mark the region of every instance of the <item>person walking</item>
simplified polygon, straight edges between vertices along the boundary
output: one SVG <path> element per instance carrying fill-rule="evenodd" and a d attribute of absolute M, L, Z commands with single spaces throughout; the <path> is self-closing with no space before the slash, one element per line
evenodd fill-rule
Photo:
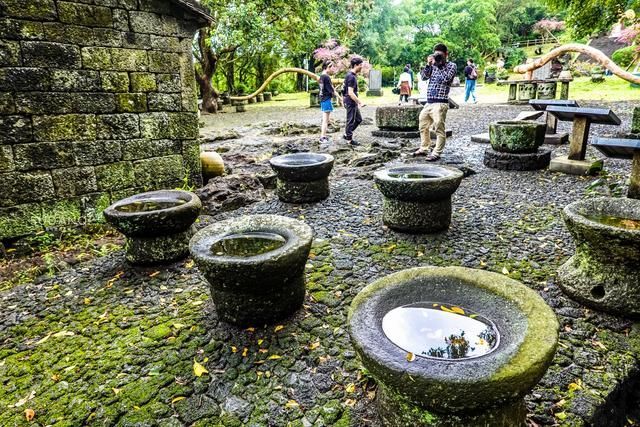
<path fill-rule="evenodd" d="M 413 85 L 414 79 L 414 73 L 412 69 L 411 64 L 407 63 L 405 66 L 405 68 L 408 68 L 408 72 L 407 70 L 408 74 L 409 72 L 411 84 Z"/>
<path fill-rule="evenodd" d="M 412 86 L 413 82 L 409 73 L 409 68 L 405 66 L 403 73 L 400 75 L 397 87 L 400 89 L 400 93 L 399 106 L 403 103 L 407 103 L 410 95 L 413 88 Z"/>
<path fill-rule="evenodd" d="M 357 74 L 362 70 L 363 64 L 362 58 L 356 57 L 351 59 L 350 66 L 350 70 L 348 71 L 344 81 L 344 91 L 343 102 L 347 113 L 345 134 L 342 138 L 354 146 L 360 144 L 353 140 L 353 133 L 362 121 L 360 110 L 365 105 L 358 99 L 358 91 Z"/>
<path fill-rule="evenodd" d="M 477 68 L 474 62 L 470 57 L 467 61 L 467 65 L 464 70 L 465 80 L 465 96 L 464 101 L 466 104 L 471 96 L 473 100 L 473 103 L 477 103 L 477 99 L 475 93 L 476 82 L 478 77 Z"/>
<path fill-rule="evenodd" d="M 321 134 L 320 141 L 322 143 L 328 143 L 329 139 L 327 133 L 330 116 L 333 110 L 332 100 L 335 94 L 335 90 L 332 83 L 330 75 L 328 73 L 328 63 L 324 62 L 322 66 L 322 72 L 319 81 L 319 87 L 320 91 L 319 95 L 322 114 Z"/>
<path fill-rule="evenodd" d="M 421 140 L 421 147 L 412 154 L 418 156 L 426 155 L 426 161 L 435 161 L 439 160 L 445 148 L 446 140 L 445 122 L 449 106 L 449 94 L 452 82 L 457 72 L 455 63 L 448 61 L 448 50 L 445 44 L 440 43 L 435 45 L 433 56 L 428 58 L 427 66 L 423 67 L 422 76 L 423 80 L 429 79 L 427 94 L 427 101 L 419 116 L 419 128 Z M 432 142 L 430 136 L 430 129 L 434 126 L 437 138 L 434 150 L 430 153 Z"/>

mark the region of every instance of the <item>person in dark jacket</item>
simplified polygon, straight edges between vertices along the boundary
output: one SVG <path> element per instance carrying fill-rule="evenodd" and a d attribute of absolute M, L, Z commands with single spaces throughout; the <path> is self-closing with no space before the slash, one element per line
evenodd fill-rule
<path fill-rule="evenodd" d="M 449 106 L 449 94 L 452 82 L 457 72 L 455 63 L 448 61 L 448 50 L 446 45 L 440 43 L 435 46 L 433 55 L 428 57 L 428 62 L 421 72 L 422 80 L 429 80 L 427 92 L 427 101 L 419 116 L 419 128 L 421 140 L 421 147 L 412 154 L 418 156 L 427 155 L 426 161 L 438 161 L 445 147 L 446 141 L 445 121 Z M 434 126 L 437 138 L 434 150 L 430 153 L 432 142 L 430 136 L 430 129 Z"/>
<path fill-rule="evenodd" d="M 352 145 L 359 145 L 356 141 L 353 140 L 353 133 L 358 126 L 362 121 L 360 110 L 365 105 L 358 99 L 358 91 L 357 74 L 362 70 L 363 64 L 362 58 L 356 57 L 351 59 L 350 65 L 350 69 L 347 74 L 344 81 L 344 95 L 343 100 L 347 113 L 345 134 L 342 138 L 347 141 Z"/>
<path fill-rule="evenodd" d="M 472 97 L 474 103 L 477 103 L 475 92 L 475 88 L 478 75 L 476 66 L 474 63 L 473 59 L 469 58 L 467 61 L 467 65 L 464 70 L 465 80 L 465 96 L 464 103 L 468 102 L 469 98 Z"/>
<path fill-rule="evenodd" d="M 329 142 L 329 138 L 327 136 L 327 131 L 331 113 L 333 112 L 333 107 L 332 100 L 335 95 L 335 90 L 332 83 L 331 78 L 328 73 L 328 67 L 329 65 L 326 61 L 322 66 L 322 72 L 319 81 L 320 95 L 319 93 L 320 101 L 320 106 L 322 113 L 321 135 L 320 140 L 321 143 L 325 143 Z"/>

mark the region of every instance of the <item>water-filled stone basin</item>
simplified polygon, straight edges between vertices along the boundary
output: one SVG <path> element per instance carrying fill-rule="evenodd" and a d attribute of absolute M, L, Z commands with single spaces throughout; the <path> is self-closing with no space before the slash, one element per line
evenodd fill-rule
<path fill-rule="evenodd" d="M 269 161 L 272 168 L 276 173 L 278 178 L 284 181 L 305 182 L 310 182 L 325 179 L 329 176 L 334 164 L 334 157 L 328 154 L 316 153 L 292 153 L 274 157 Z"/>
<path fill-rule="evenodd" d="M 558 282 L 561 288 L 573 298 L 597 309 L 625 315 L 640 316 L 640 200 L 624 198 L 595 198 L 578 201 L 567 205 L 562 212 L 564 221 L 576 244 L 576 253 L 558 270 Z"/>
<path fill-rule="evenodd" d="M 425 202 L 445 199 L 455 192 L 461 183 L 463 176 L 463 172 L 456 168 L 438 165 L 420 164 L 392 167 L 374 172 L 374 179 L 378 188 L 385 197 L 396 200 Z"/>
<path fill-rule="evenodd" d="M 105 219 L 120 232 L 129 237 L 149 237 L 169 235 L 185 231 L 193 224 L 201 211 L 202 205 L 198 196 L 191 192 L 179 190 L 158 190 L 139 194 L 117 201 L 103 211 Z"/>
<path fill-rule="evenodd" d="M 520 120 L 507 120 L 503 121 L 499 121 L 490 124 L 489 134 L 491 147 L 495 150 L 500 152 L 519 153 L 535 153 L 540 146 L 544 144 L 546 129 L 546 124 L 543 124 L 530 121 Z"/>
<path fill-rule="evenodd" d="M 557 343 L 559 325 L 553 312 L 537 293 L 520 283 L 500 274 L 459 267 L 423 267 L 401 271 L 382 278 L 365 287 L 353 300 L 348 317 L 349 330 L 352 342 L 364 366 L 376 378 L 385 398 L 379 402 L 383 417 L 391 425 L 411 425 L 428 412 L 435 418 L 461 413 L 481 414 L 476 418 L 467 418 L 477 423 L 493 407 L 498 413 L 506 407 L 511 412 L 503 417 L 522 416 L 522 423 L 526 413 L 522 399 L 541 378 L 552 361 Z M 392 416 L 388 412 L 401 407 L 405 410 Z M 415 310 L 401 317 L 398 310 Z M 406 404 L 414 407 L 417 412 L 408 411 Z M 514 419 L 510 425 L 520 425 Z"/>
<path fill-rule="evenodd" d="M 251 215 L 230 219 L 216 223 L 197 232 L 190 241 L 190 252 L 200 271 L 209 283 L 212 299 L 219 317 L 224 321 L 243 326 L 270 323 L 290 315 L 301 306 L 305 296 L 304 270 L 314 235 L 311 227 L 301 221 L 276 215 Z"/>

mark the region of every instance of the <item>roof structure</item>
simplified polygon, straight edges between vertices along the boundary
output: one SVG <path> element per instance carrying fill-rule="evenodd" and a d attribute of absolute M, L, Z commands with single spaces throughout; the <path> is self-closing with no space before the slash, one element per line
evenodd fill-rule
<path fill-rule="evenodd" d="M 213 18 L 210 13 L 210 12 L 205 6 L 201 5 L 199 1 L 195 0 L 172 0 L 173 2 L 190 11 L 190 12 L 208 22 L 212 22 Z"/>

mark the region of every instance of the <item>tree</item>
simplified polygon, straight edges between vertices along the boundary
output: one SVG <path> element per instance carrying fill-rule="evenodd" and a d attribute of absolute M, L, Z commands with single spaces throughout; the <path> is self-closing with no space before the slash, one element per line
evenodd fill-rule
<path fill-rule="evenodd" d="M 546 2 L 556 10 L 566 12 L 566 20 L 567 26 L 576 37 L 587 37 L 597 34 L 610 31 L 612 25 L 619 21 L 621 16 L 625 11 L 630 9 L 640 11 L 640 0 L 546 0 Z"/>

